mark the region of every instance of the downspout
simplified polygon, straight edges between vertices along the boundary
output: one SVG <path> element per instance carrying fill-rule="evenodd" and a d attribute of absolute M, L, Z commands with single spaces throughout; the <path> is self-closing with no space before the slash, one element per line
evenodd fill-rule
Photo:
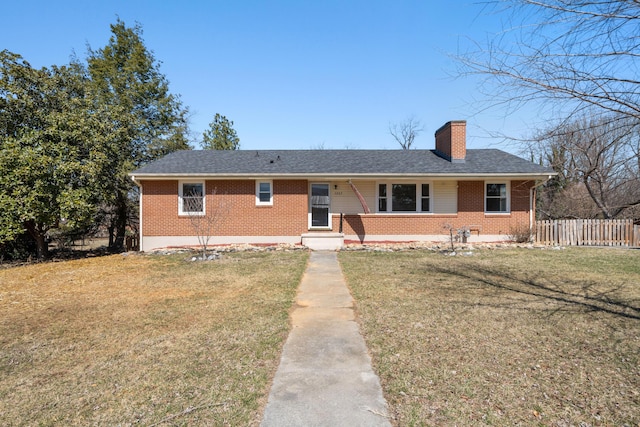
<path fill-rule="evenodd" d="M 536 194 L 535 188 L 535 184 L 534 186 L 530 188 L 530 205 L 529 224 L 529 228 L 531 233 L 533 230 L 533 225 L 534 217 L 533 219 L 534 213 L 534 207 L 535 201 L 534 203 L 534 198 Z"/>
<path fill-rule="evenodd" d="M 139 190 L 139 247 L 139 252 L 144 252 L 143 245 L 143 240 L 142 236 L 143 230 L 142 225 L 143 227 L 143 215 L 142 208 L 143 188 L 140 182 L 136 180 L 135 176 L 131 175 L 132 181 L 138 186 Z"/>
<path fill-rule="evenodd" d="M 369 214 L 371 212 L 370 211 L 367 204 L 365 199 L 364 198 L 358 190 L 356 186 L 352 183 L 351 178 L 350 180 L 349 178 L 348 183 L 360 202 L 365 214 Z"/>
<path fill-rule="evenodd" d="M 537 188 L 541 186 L 553 177 L 549 175 L 546 180 L 542 181 L 538 181 L 530 190 L 530 210 L 529 219 L 530 223 L 529 225 L 531 233 L 534 231 L 535 221 L 534 213 L 536 208 L 537 208 L 536 203 L 537 192 Z"/>

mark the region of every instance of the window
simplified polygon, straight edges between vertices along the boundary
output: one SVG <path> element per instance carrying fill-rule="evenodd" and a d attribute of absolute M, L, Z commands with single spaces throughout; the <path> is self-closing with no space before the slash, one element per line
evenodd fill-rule
<path fill-rule="evenodd" d="M 392 211 L 397 212 L 411 212 L 416 211 L 416 184 L 391 184 L 392 188 Z"/>
<path fill-rule="evenodd" d="M 256 205 L 273 205 L 273 196 L 272 181 L 256 181 Z"/>
<path fill-rule="evenodd" d="M 204 182 L 180 182 L 179 187 L 179 215 L 205 215 L 205 191 Z"/>
<path fill-rule="evenodd" d="M 485 204 L 485 211 L 492 213 L 509 213 L 508 192 L 507 183 L 486 183 Z"/>
<path fill-rule="evenodd" d="M 387 194 L 386 190 L 387 186 L 386 184 L 379 184 L 378 203 L 378 210 L 382 212 L 386 212 L 387 210 Z"/>
<path fill-rule="evenodd" d="M 422 189 L 421 206 L 421 211 L 426 212 L 430 211 L 430 203 L 429 188 L 429 184 L 423 184 L 421 185 Z"/>
<path fill-rule="evenodd" d="M 430 184 L 426 183 L 380 183 L 378 186 L 378 212 L 431 212 L 430 193 Z M 389 195 L 391 199 L 391 203 L 389 203 Z"/>

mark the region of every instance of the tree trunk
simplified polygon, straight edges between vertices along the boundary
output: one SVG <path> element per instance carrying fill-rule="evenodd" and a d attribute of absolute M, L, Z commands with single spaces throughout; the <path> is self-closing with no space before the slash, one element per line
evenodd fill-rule
<path fill-rule="evenodd" d="M 44 259 L 48 258 L 49 254 L 48 247 L 48 243 L 46 242 L 46 238 L 44 234 L 39 234 L 37 238 L 36 237 L 37 249 L 37 255 L 38 259 Z"/>
<path fill-rule="evenodd" d="M 108 239 L 109 239 L 108 243 L 108 247 L 111 248 L 114 246 L 115 238 L 115 227 L 113 219 L 111 219 L 108 228 Z"/>
<path fill-rule="evenodd" d="M 46 230 L 39 226 L 33 221 L 28 221 L 25 225 L 27 231 L 32 238 L 36 241 L 37 247 L 37 259 L 45 259 L 49 256 L 48 244 L 46 240 Z"/>
<path fill-rule="evenodd" d="M 125 235 L 127 222 L 129 213 L 127 197 L 119 192 L 116 203 L 115 232 L 115 238 L 112 243 L 112 249 L 117 249 L 119 250 L 124 248 Z"/>
<path fill-rule="evenodd" d="M 589 195 L 593 201 L 600 210 L 603 215 L 603 219 L 613 219 L 608 207 L 602 199 L 590 185 L 587 175 L 583 176 L 583 182 L 587 190 Z M 602 193 L 599 194 L 602 195 Z"/>

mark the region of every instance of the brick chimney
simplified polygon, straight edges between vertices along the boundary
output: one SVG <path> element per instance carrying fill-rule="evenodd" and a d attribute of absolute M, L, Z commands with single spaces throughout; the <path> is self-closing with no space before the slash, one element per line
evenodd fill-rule
<path fill-rule="evenodd" d="M 441 127 L 435 132 L 436 148 L 437 154 L 450 161 L 456 163 L 461 163 L 465 161 L 466 155 L 466 120 L 449 121 Z"/>

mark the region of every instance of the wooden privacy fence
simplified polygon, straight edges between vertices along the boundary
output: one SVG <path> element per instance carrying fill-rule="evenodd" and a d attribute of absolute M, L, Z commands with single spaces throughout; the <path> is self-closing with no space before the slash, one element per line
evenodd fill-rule
<path fill-rule="evenodd" d="M 634 226 L 632 219 L 614 220 L 580 219 L 574 220 L 552 220 L 536 221 L 536 242 L 541 244 L 554 245 L 599 246 L 640 246 L 640 226 Z"/>

